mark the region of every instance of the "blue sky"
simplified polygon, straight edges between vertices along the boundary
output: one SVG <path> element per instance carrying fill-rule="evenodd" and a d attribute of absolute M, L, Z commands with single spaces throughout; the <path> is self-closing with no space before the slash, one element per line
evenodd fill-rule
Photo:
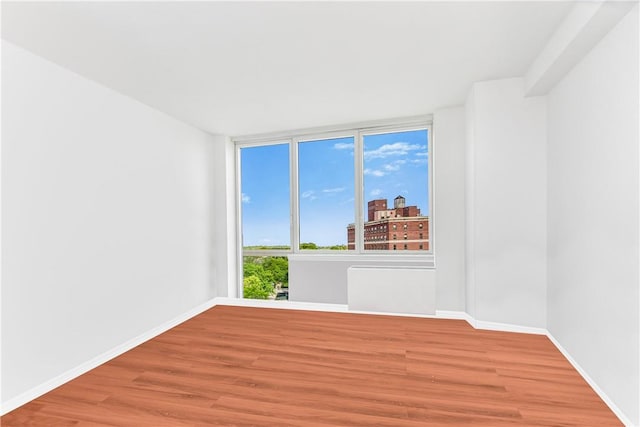
<path fill-rule="evenodd" d="M 354 221 L 354 168 L 353 137 L 336 139 L 302 142 L 299 146 L 299 161 L 300 242 L 313 242 L 322 246 L 346 244 L 346 226 Z M 289 150 L 287 144 L 246 148 L 241 149 L 242 177 L 243 240 L 244 246 L 263 245 L 288 245 L 290 241 L 289 220 Z M 420 130 L 396 133 L 364 136 L 364 211 L 366 216 L 366 202 L 378 198 L 387 198 L 389 207 L 393 205 L 393 198 L 399 195 L 405 196 L 407 205 L 417 205 L 424 216 L 429 214 L 427 187 L 427 130 Z"/>

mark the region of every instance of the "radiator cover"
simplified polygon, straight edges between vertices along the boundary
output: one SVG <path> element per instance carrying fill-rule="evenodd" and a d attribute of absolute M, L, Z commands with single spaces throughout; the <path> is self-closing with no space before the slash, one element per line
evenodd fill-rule
<path fill-rule="evenodd" d="M 348 268 L 348 306 L 350 310 L 396 313 L 435 315 L 436 305 L 436 272 L 434 268 L 417 267 L 381 266 L 353 266 Z"/>

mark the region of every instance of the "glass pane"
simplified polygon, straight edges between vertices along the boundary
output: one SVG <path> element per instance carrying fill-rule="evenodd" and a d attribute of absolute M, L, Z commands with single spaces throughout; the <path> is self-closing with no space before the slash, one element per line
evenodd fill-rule
<path fill-rule="evenodd" d="M 241 148 L 241 159 L 242 239 L 244 249 L 290 249 L 290 243 L 289 158 L 289 144 L 284 144 Z"/>
<path fill-rule="evenodd" d="M 288 258 L 281 256 L 243 256 L 243 298 L 257 299 L 288 300 Z"/>
<path fill-rule="evenodd" d="M 349 224 L 353 229 L 354 217 L 354 137 L 301 142 L 298 147 L 300 231 L 300 249 L 316 249 L 347 250 L 347 237 Z M 349 249 L 354 249 L 352 244 Z"/>
<path fill-rule="evenodd" d="M 365 250 L 389 250 L 393 251 L 416 250 L 429 250 L 429 214 L 430 210 L 428 188 L 428 130 L 421 130 L 368 135 L 364 136 L 364 246 Z"/>

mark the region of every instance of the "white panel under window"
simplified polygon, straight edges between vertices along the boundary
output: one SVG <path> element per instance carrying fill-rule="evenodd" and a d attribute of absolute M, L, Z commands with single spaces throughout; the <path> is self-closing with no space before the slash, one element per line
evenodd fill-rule
<path fill-rule="evenodd" d="M 348 305 L 350 310 L 363 311 L 374 311 L 394 313 L 419 314 L 435 314 L 436 304 L 436 271 L 432 268 L 396 266 L 379 267 L 375 266 L 353 266 L 348 269 L 347 289 L 348 293 Z"/>

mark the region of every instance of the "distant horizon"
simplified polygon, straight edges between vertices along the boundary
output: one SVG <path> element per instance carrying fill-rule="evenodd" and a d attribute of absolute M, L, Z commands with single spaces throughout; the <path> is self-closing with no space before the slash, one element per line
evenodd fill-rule
<path fill-rule="evenodd" d="M 354 158 L 354 141 L 352 137 L 301 142 L 298 149 L 299 185 L 300 242 L 311 242 L 325 247 L 347 245 L 347 225 L 355 223 Z M 285 144 L 241 148 L 243 247 L 262 246 L 290 246 L 289 171 L 289 146 Z M 386 199 L 388 208 L 392 209 L 394 198 L 400 195 L 406 198 L 406 206 L 418 206 L 423 216 L 429 216 L 427 129 L 413 131 L 368 135 L 364 135 L 364 201 L 363 210 L 366 220 L 368 200 Z"/>

